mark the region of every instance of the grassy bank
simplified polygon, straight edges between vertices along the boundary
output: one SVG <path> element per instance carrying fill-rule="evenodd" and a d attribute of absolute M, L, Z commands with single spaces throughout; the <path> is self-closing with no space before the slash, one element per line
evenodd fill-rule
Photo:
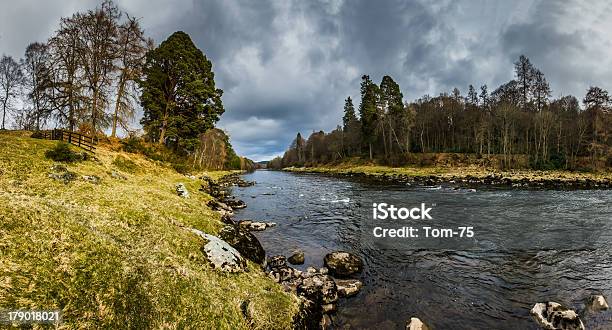
<path fill-rule="evenodd" d="M 206 263 L 200 250 L 202 243 L 201 239 L 184 228 L 190 227 L 214 234 L 223 226 L 218 215 L 205 205 L 210 196 L 198 191 L 200 181 L 190 179 L 159 163 L 152 162 L 138 155 L 99 149 L 94 160 L 68 164 L 68 171 L 76 173 L 76 180 L 67 184 L 48 177 L 55 162 L 45 159 L 44 152 L 55 145 L 54 141 L 36 140 L 20 134 L 0 132 L 0 309 L 61 309 L 63 313 L 63 328 L 213 328 L 229 329 L 250 328 L 291 328 L 291 315 L 297 311 L 297 301 L 291 296 L 286 294 L 254 264 L 249 265 L 250 272 L 234 275 L 215 271 Z M 183 182 L 192 196 L 187 199 L 177 197 L 174 184 Z M 83 179 L 83 175 L 100 177 L 100 182 L 96 184 Z M 228 172 L 213 172 L 206 175 L 217 178 Z M 125 179 L 112 175 L 113 171 L 120 173 Z M 243 316 L 242 309 L 246 309 L 248 317 Z"/>
<path fill-rule="evenodd" d="M 393 167 L 374 165 L 357 165 L 349 163 L 343 163 L 330 166 L 302 167 L 289 167 L 282 170 L 296 172 L 322 173 L 346 175 L 351 174 L 360 174 L 374 177 L 379 176 L 401 176 L 417 178 L 432 177 L 438 178 L 442 180 L 453 180 L 471 178 L 483 179 L 492 175 L 517 181 L 523 180 L 534 181 L 540 181 L 553 180 L 563 182 L 576 182 L 590 180 L 600 183 L 609 183 L 612 179 L 612 172 L 608 171 L 596 172 L 576 172 L 557 170 L 544 171 L 523 169 L 517 170 L 502 170 L 491 168 L 487 168 L 480 166 L 431 166 L 417 167 L 413 166 L 399 167 Z"/>

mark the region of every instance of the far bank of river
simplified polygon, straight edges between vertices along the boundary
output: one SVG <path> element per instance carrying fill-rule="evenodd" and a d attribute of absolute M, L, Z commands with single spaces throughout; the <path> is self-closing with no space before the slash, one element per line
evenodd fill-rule
<path fill-rule="evenodd" d="M 278 225 L 256 234 L 268 256 L 289 255 L 295 248 L 305 251 L 305 265 L 295 267 L 305 270 L 308 266 L 321 267 L 323 258 L 329 252 L 340 250 L 353 252 L 364 261 L 364 271 L 357 277 L 365 284 L 359 294 L 340 303 L 333 319 L 335 326 L 362 329 L 403 329 L 410 317 L 418 317 L 436 329 L 540 329 L 528 312 L 536 302 L 556 301 L 579 312 L 587 328 L 604 329 L 612 327 L 612 312 L 590 313 L 585 308 L 585 300 L 592 295 L 612 296 L 612 249 L 609 243 L 612 238 L 612 193 L 604 189 L 565 190 L 561 189 L 500 189 L 496 187 L 468 188 L 434 184 L 413 184 L 393 179 L 385 182 L 370 180 L 353 169 L 344 173 L 353 177 L 274 171 L 259 171 L 244 175 L 244 179 L 257 182 L 254 186 L 233 188 L 233 195 L 249 204 L 247 208 L 237 211 L 234 218 L 272 221 Z M 375 221 L 371 216 L 372 203 L 379 202 L 408 207 L 425 203 L 433 205 L 431 226 L 473 226 L 476 237 L 467 248 L 450 240 L 439 246 L 426 248 L 404 241 L 380 243 L 372 238 L 368 230 Z M 449 176 L 439 175 L 450 183 Z"/>
<path fill-rule="evenodd" d="M 341 166 L 299 167 L 292 167 L 284 168 L 283 171 L 299 173 L 310 173 L 329 174 L 347 176 L 359 176 L 384 181 L 400 183 L 413 183 L 425 185 L 432 185 L 444 183 L 460 187 L 493 186 L 520 188 L 569 189 L 607 189 L 612 188 L 612 172 L 579 172 L 555 170 L 546 171 L 532 170 L 510 170 L 504 171 L 479 167 L 394 167 L 367 165 L 362 166 Z"/>

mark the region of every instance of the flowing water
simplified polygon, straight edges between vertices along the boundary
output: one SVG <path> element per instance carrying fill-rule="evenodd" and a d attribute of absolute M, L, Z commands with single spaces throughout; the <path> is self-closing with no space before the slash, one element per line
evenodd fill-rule
<path fill-rule="evenodd" d="M 415 315 L 437 329 L 538 329 L 528 312 L 535 302 L 556 301 L 575 309 L 581 314 L 588 329 L 612 329 L 612 311 L 593 313 L 585 310 L 585 299 L 592 294 L 602 294 L 612 301 L 612 190 L 581 190 L 575 191 L 495 189 L 458 189 L 448 186 L 420 187 L 403 184 L 381 184 L 362 179 L 269 171 L 257 171 L 243 177 L 257 182 L 256 186 L 234 189 L 232 193 L 247 203 L 248 207 L 236 213 L 236 219 L 251 219 L 276 222 L 277 226 L 256 234 L 269 256 L 280 254 L 288 255 L 297 248 L 305 251 L 306 263 L 296 268 L 304 269 L 309 266 L 322 267 L 324 255 L 335 250 L 351 251 L 364 259 L 364 271 L 357 276 L 364 282 L 364 288 L 357 296 L 341 301 L 333 322 L 340 328 L 405 329 L 406 320 Z M 406 225 L 440 227 L 473 226 L 475 234 L 473 238 L 415 239 L 378 239 L 373 237 L 371 229 L 378 224 L 392 228 Z M 402 207 L 414 207 L 424 203 L 431 208 L 432 220 L 374 220 L 372 214 L 372 203 L 387 203 Z"/>

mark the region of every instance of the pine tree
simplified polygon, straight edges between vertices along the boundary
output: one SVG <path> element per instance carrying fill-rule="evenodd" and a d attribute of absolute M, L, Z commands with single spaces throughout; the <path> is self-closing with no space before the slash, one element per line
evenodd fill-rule
<path fill-rule="evenodd" d="M 371 161 L 373 158 L 373 144 L 376 139 L 375 129 L 378 118 L 377 108 L 378 102 L 378 86 L 372 82 L 368 75 L 362 76 L 361 89 L 361 102 L 359 108 L 361 121 L 362 135 L 363 140 L 369 147 L 369 157 Z"/>
<path fill-rule="evenodd" d="M 183 32 L 176 32 L 156 48 L 148 53 L 145 67 L 143 71 L 145 79 L 139 83 L 142 89 L 141 102 L 144 112 L 141 122 L 149 139 L 154 140 L 161 144 L 172 145 L 175 149 L 189 152 L 197 146 L 198 136 L 214 125 L 224 111 L 221 100 L 222 90 L 215 88 L 214 75 L 211 62 L 204 55 L 193 43 L 189 36 Z"/>

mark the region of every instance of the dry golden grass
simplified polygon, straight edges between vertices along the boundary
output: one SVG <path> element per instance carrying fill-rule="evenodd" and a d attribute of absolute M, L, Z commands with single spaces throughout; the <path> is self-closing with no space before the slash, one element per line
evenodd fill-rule
<path fill-rule="evenodd" d="M 44 152 L 54 146 L 55 142 L 31 139 L 20 133 L 0 133 L 0 309 L 60 309 L 64 312 L 62 328 L 146 328 L 193 329 L 290 328 L 292 315 L 297 311 L 297 299 L 285 293 L 254 264 L 250 264 L 248 273 L 226 274 L 211 269 L 206 263 L 200 250 L 202 240 L 184 228 L 191 227 L 214 234 L 222 227 L 218 214 L 205 207 L 210 196 L 198 191 L 201 182 L 187 178 L 162 164 L 151 162 L 141 156 L 103 149 L 98 150 L 95 160 L 66 165 L 68 170 L 77 174 L 77 180 L 67 184 L 48 178 L 53 162 L 44 157 Z M 176 196 L 175 185 L 183 181 L 192 195 L 188 200 Z M 102 179 L 98 185 L 82 179 L 81 175 L 96 175 Z M 249 301 L 250 321 L 242 315 L 240 305 Z M 114 170 L 122 173 L 128 180 L 115 179 L 110 175 Z M 215 179 L 228 172 L 205 173 Z"/>
<path fill-rule="evenodd" d="M 371 176 L 384 175 L 405 175 L 413 177 L 432 176 L 447 178 L 463 178 L 470 176 L 478 178 L 482 178 L 491 175 L 497 175 L 515 180 L 527 179 L 532 180 L 557 180 L 565 181 L 584 180 L 588 179 L 600 182 L 612 180 L 612 172 L 608 171 L 588 173 L 586 172 L 574 172 L 558 170 L 543 171 L 535 170 L 509 170 L 487 169 L 480 166 L 445 167 L 441 166 L 412 167 L 408 166 L 404 167 L 393 167 L 374 165 L 353 165 L 348 163 L 331 166 L 309 167 L 293 167 L 285 168 L 286 171 L 299 172 L 327 173 L 334 174 L 366 174 Z"/>

